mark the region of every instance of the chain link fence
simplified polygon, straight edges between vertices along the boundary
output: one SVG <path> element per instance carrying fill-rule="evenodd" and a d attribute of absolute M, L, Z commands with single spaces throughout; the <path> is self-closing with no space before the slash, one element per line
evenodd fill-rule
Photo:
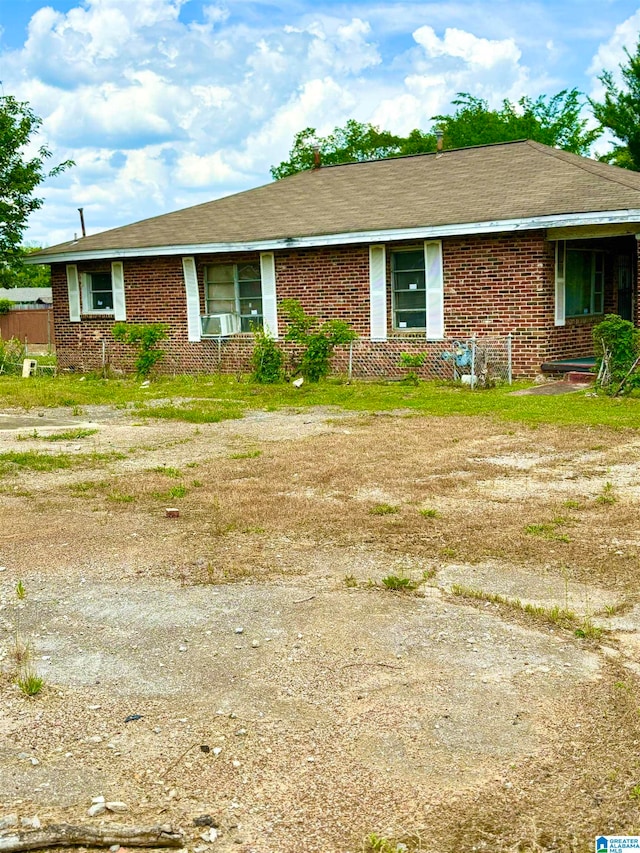
<path fill-rule="evenodd" d="M 512 383 L 512 335 L 458 338 L 438 341 L 426 341 L 413 337 L 395 337 L 383 342 L 373 342 L 361 338 L 336 353 L 333 366 L 339 372 L 347 373 L 349 377 L 386 377 L 432 379 L 458 382 L 472 389 Z"/>

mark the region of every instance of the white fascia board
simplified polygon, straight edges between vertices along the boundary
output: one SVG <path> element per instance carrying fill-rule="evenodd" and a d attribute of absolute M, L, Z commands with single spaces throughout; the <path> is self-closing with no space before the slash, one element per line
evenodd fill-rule
<path fill-rule="evenodd" d="M 601 224 L 615 224 L 640 221 L 640 209 L 554 214 L 545 216 L 398 229 L 389 229 L 274 239 L 257 241 L 154 246 L 139 248 L 118 248 L 87 251 L 69 249 L 61 253 L 40 258 L 31 255 L 24 259 L 25 263 L 35 264 L 66 263 L 73 261 L 180 255 L 221 254 L 246 251 L 255 252 L 352 244 L 382 243 L 409 240 L 441 239 L 446 237 L 475 235 Z"/>

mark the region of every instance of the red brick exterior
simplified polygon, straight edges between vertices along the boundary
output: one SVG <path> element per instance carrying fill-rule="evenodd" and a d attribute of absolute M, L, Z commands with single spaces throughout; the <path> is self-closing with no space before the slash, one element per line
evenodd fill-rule
<path fill-rule="evenodd" d="M 600 318 L 568 319 L 564 327 L 554 326 L 555 243 L 547 241 L 543 231 L 451 238 L 443 239 L 445 339 L 512 335 L 514 375 L 536 375 L 543 360 L 591 353 L 591 327 Z M 433 351 L 438 360 L 444 344 L 428 344 L 423 334 L 392 331 L 391 290 L 388 286 L 388 342 L 370 342 L 369 295 L 369 247 L 365 244 L 309 249 L 275 251 L 277 298 L 298 298 L 306 311 L 324 320 L 338 317 L 347 321 L 360 336 L 352 354 L 354 376 L 397 375 L 399 353 Z M 159 367 L 165 372 L 248 372 L 253 342 L 250 334 L 218 340 L 187 341 L 187 310 L 181 256 L 124 259 L 127 322 L 163 322 L 169 325 L 170 335 L 164 346 L 167 355 Z M 112 367 L 129 369 L 133 360 L 130 348 L 114 342 L 111 332 L 113 317 L 84 315 L 81 322 L 70 322 L 65 265 L 54 264 L 52 270 L 57 349 L 60 366 L 83 371 L 100 369 L 104 361 Z M 196 256 L 201 312 L 205 312 L 204 267 L 212 263 L 257 262 L 258 253 Z M 607 262 L 606 311 L 616 310 L 613 263 Z M 109 271 L 110 262 L 78 263 L 78 273 Z M 388 282 L 390 282 L 391 250 L 421 243 L 387 245 Z M 334 366 L 339 371 L 347 368 L 347 352 L 338 353 Z M 636 249 L 626 237 L 625 251 Z M 280 335 L 285 329 L 280 317 Z"/>

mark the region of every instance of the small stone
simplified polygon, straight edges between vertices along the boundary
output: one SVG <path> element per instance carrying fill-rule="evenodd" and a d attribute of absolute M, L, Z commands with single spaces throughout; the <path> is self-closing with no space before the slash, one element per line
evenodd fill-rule
<path fill-rule="evenodd" d="M 105 797 L 101 795 L 99 796 L 93 797 L 91 801 L 93 803 L 91 804 L 105 803 Z"/>
<path fill-rule="evenodd" d="M 199 836 L 204 842 L 212 843 L 216 841 L 218 837 L 218 832 L 216 828 L 211 827 Z"/>
<path fill-rule="evenodd" d="M 40 764 L 40 762 L 37 758 L 33 757 L 30 757 L 30 763 L 34 766 L 36 766 Z"/>
<path fill-rule="evenodd" d="M 0 566 L 0 572 L 3 572 L 7 570 L 8 569 L 4 566 Z"/>
<path fill-rule="evenodd" d="M 94 735 L 89 738 L 89 741 L 93 743 L 101 743 L 103 739 L 102 736 L 98 735 Z"/>
<path fill-rule="evenodd" d="M 90 807 L 87 812 L 88 816 L 92 817 L 100 815 L 106 811 L 106 807 L 105 803 L 96 803 Z"/>
<path fill-rule="evenodd" d="M 241 762 L 237 760 L 233 760 L 232 762 L 232 766 L 237 769 L 241 767 Z"/>
<path fill-rule="evenodd" d="M 220 755 L 222 751 L 222 747 L 218 747 L 220 746 L 212 748 L 213 753 L 216 757 Z"/>
<path fill-rule="evenodd" d="M 251 646 L 252 644 L 252 648 L 259 648 L 260 646 L 260 645 L 259 641 L 255 640 L 253 640 Z"/>
<path fill-rule="evenodd" d="M 13 813 L 8 815 L 7 814 L 4 818 L 0 818 L 0 830 L 16 826 L 18 823 L 18 815 Z"/>
<path fill-rule="evenodd" d="M 198 827 L 215 827 L 218 825 L 214 818 L 209 814 L 205 814 L 197 817 L 193 819 L 193 824 Z"/>
<path fill-rule="evenodd" d="M 235 732 L 236 736 L 244 736 L 248 733 L 246 728 L 240 728 Z"/>
<path fill-rule="evenodd" d="M 158 726 L 157 726 L 153 728 L 153 732 L 157 734 L 161 733 L 161 728 Z"/>
<path fill-rule="evenodd" d="M 182 645 L 180 646 L 179 647 L 179 652 L 186 652 L 187 650 L 187 646 Z"/>
<path fill-rule="evenodd" d="M 243 634 L 244 630 L 244 628 L 242 627 L 238 627 L 235 629 L 235 633 L 238 634 Z"/>
<path fill-rule="evenodd" d="M 111 812 L 116 813 L 122 813 L 126 812 L 130 809 L 124 802 L 120 801 L 110 801 L 105 803 L 106 809 Z"/>
<path fill-rule="evenodd" d="M 100 704 L 93 704 L 95 705 L 91 705 L 87 706 L 87 709 L 90 710 L 98 710 L 102 707 L 101 706 Z"/>
<path fill-rule="evenodd" d="M 110 853 L 118 853 L 116 852 L 120 850 L 120 846 L 119 844 L 115 844 L 111 846 L 110 845 L 109 851 L 110 849 Z"/>
<path fill-rule="evenodd" d="M 22 818 L 20 822 L 23 827 L 28 828 L 36 829 L 36 830 L 41 828 L 41 823 L 38 817 L 36 816 L 30 818 Z"/>

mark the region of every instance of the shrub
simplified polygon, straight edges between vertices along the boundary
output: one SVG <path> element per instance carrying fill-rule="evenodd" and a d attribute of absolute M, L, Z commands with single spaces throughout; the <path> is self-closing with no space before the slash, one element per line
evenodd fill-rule
<path fill-rule="evenodd" d="M 135 362 L 136 373 L 139 378 L 147 378 L 155 366 L 164 356 L 164 352 L 156 348 L 156 344 L 168 337 L 168 327 L 166 323 L 132 324 L 120 322 L 113 325 L 112 332 L 114 340 L 137 346 L 137 354 Z"/>
<path fill-rule="evenodd" d="M 259 383 L 269 384 L 281 381 L 283 377 L 283 354 L 272 337 L 262 328 L 253 328 L 254 340 L 254 347 L 252 355 L 252 379 Z"/>
<path fill-rule="evenodd" d="M 618 390 L 632 368 L 640 353 L 640 330 L 631 323 L 614 314 L 608 314 L 605 319 L 593 328 L 594 351 L 596 356 L 596 363 L 600 384 L 605 388 L 616 386 Z"/>
<path fill-rule="evenodd" d="M 285 339 L 300 345 L 303 350 L 296 372 L 301 373 L 303 377 L 312 382 L 316 382 L 328 374 L 330 367 L 330 360 L 336 346 L 353 341 L 357 336 L 345 321 L 335 319 L 321 323 L 316 317 L 306 314 L 299 301 L 294 299 L 286 299 L 281 302 L 281 310 L 288 322 L 288 328 L 285 335 Z"/>
<path fill-rule="evenodd" d="M 9 299 L 3 297 L 0 301 L 0 315 L 4 315 L 8 313 L 11 309 L 14 303 Z"/>
<path fill-rule="evenodd" d="M 423 366 L 427 357 L 427 353 L 417 353 L 415 354 L 404 352 L 400 354 L 399 361 L 399 365 L 404 368 L 406 368 L 405 381 L 417 385 L 419 380 L 416 369 Z"/>

